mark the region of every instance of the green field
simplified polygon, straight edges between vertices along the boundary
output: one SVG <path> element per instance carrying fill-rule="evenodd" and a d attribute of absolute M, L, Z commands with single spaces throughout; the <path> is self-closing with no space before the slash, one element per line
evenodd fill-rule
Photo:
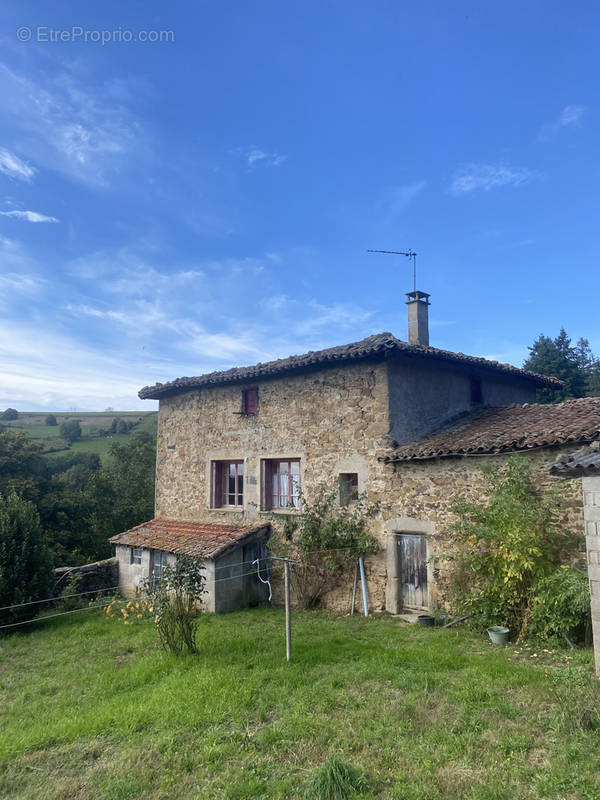
<path fill-rule="evenodd" d="M 15 800 L 156 800 L 301 798 L 313 770 L 331 756 L 340 756 L 364 771 L 371 789 L 361 797 L 403 800 L 523 800 L 533 798 L 597 800 L 600 795 L 600 696 L 588 651 L 551 653 L 545 649 L 495 648 L 481 636 L 455 628 L 444 630 L 405 625 L 388 616 L 343 618 L 308 612 L 293 614 L 293 662 L 285 663 L 284 616 L 280 610 L 254 610 L 202 618 L 199 639 L 202 654 L 178 659 L 157 649 L 151 622 L 127 628 L 99 612 L 86 610 L 68 617 L 32 625 L 27 632 L 0 639 L 0 797 Z"/>
<path fill-rule="evenodd" d="M 156 435 L 158 412 L 75 412 L 55 413 L 57 426 L 49 426 L 44 423 L 48 412 L 20 412 L 18 420 L 7 422 L 0 420 L 0 424 L 13 429 L 23 430 L 30 437 L 41 441 L 50 458 L 55 452 L 63 452 L 69 449 L 75 452 L 97 452 L 104 460 L 109 454 L 110 446 L 115 442 L 126 442 L 134 431 L 144 431 Z M 82 438 L 68 446 L 59 434 L 60 423 L 69 419 L 79 420 L 82 430 Z M 107 436 L 100 436 L 96 433 L 101 430 L 108 430 L 114 417 L 125 420 L 133 420 L 139 423 L 127 434 L 111 434 Z"/>

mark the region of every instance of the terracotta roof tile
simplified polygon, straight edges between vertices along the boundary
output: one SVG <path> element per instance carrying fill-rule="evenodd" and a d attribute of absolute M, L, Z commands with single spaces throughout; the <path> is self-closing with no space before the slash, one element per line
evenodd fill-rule
<path fill-rule="evenodd" d="M 174 553 L 213 559 L 243 539 L 268 527 L 267 525 L 249 526 L 242 526 L 157 519 L 153 519 L 109 539 L 110 543 L 159 550 Z"/>
<path fill-rule="evenodd" d="M 167 383 L 144 387 L 139 393 L 140 399 L 154 399 L 195 388 L 251 381 L 266 377 L 319 367 L 327 365 L 367 359 L 380 360 L 393 355 L 402 355 L 425 358 L 479 367 L 532 380 L 537 387 L 560 388 L 563 384 L 558 380 L 494 361 L 422 345 L 412 345 L 396 338 L 388 332 L 370 336 L 357 342 L 303 354 L 246 367 L 237 367 L 223 371 L 218 371 L 194 377 L 181 377 Z"/>
<path fill-rule="evenodd" d="M 382 460 L 387 462 L 429 459 L 452 456 L 500 453 L 575 442 L 590 442 L 600 437 L 600 398 L 583 398 L 556 404 L 529 404 L 487 408 L 454 421 L 427 438 L 404 446 L 384 456 Z"/>

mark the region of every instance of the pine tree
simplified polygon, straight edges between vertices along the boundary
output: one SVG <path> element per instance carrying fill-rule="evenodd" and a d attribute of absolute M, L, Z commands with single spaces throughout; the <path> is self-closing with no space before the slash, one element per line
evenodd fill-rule
<path fill-rule="evenodd" d="M 530 355 L 524 364 L 524 368 L 536 373 L 557 378 L 564 382 L 564 387 L 560 390 L 544 389 L 538 390 L 537 396 L 538 402 L 544 403 L 559 402 L 568 399 L 586 396 L 587 384 L 586 373 L 581 361 L 593 356 L 585 350 L 586 340 L 580 340 L 577 347 L 573 347 L 565 329 L 561 328 L 558 336 L 554 339 L 541 334 L 529 349 Z"/>

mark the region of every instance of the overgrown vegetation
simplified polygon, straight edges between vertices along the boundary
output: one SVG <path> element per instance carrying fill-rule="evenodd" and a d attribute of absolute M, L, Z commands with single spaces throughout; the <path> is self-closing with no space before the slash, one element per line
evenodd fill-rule
<path fill-rule="evenodd" d="M 102 463 L 98 454 L 69 452 L 59 453 L 50 458 L 43 455 L 41 443 L 29 439 L 23 431 L 8 428 L 0 431 L 0 492 L 6 496 L 13 491 L 34 504 L 40 517 L 42 529 L 55 566 L 71 566 L 107 557 L 113 553 L 108 543 L 109 537 L 152 517 L 154 500 L 155 440 L 149 433 L 136 432 L 123 444 L 117 442 L 112 445 L 109 460 Z"/>
<path fill-rule="evenodd" d="M 41 527 L 39 514 L 32 502 L 21 498 L 13 491 L 6 498 L 0 493 L 0 610 L 0 625 L 9 624 L 32 618 L 40 608 L 36 605 L 22 605 L 47 596 L 54 582 L 51 557 Z M 18 604 L 22 607 L 13 609 L 4 607 Z"/>
<path fill-rule="evenodd" d="M 558 498 L 550 494 L 542 495 L 535 492 L 532 483 L 530 462 L 519 456 L 511 456 L 504 467 L 485 467 L 484 471 L 488 484 L 487 503 L 460 499 L 453 507 L 460 518 L 453 527 L 453 538 L 457 548 L 446 557 L 454 563 L 451 586 L 453 608 L 457 611 L 476 614 L 477 624 L 481 626 L 504 624 L 522 637 L 526 635 L 534 599 L 538 597 L 535 616 L 538 634 L 547 629 L 543 621 L 544 609 L 555 616 L 559 613 L 557 607 L 553 612 L 544 600 L 553 584 L 550 577 L 555 569 L 574 554 L 583 539 L 560 528 L 557 521 Z M 547 617 L 548 630 L 553 626 Z M 579 622 L 586 622 L 584 614 Z"/>
<path fill-rule="evenodd" d="M 529 623 L 529 631 L 534 636 L 548 640 L 560 640 L 560 636 L 566 636 L 573 641 L 589 645 L 591 641 L 591 615 L 589 585 L 587 571 L 583 571 L 573 566 L 562 565 L 537 583 L 534 590 Z"/>
<path fill-rule="evenodd" d="M 312 501 L 301 494 L 301 514 L 287 516 L 283 524 L 281 541 L 271 544 L 279 552 L 302 562 L 295 565 L 293 588 L 296 602 L 304 608 L 316 607 L 325 593 L 333 588 L 355 564 L 358 557 L 379 552 L 379 542 L 368 530 L 369 520 L 376 508 L 368 503 L 365 496 L 361 495 L 348 505 L 341 505 L 339 489 L 322 486 L 315 491 Z"/>
<path fill-rule="evenodd" d="M 127 625 L 139 623 L 143 620 L 150 618 L 154 623 L 161 647 L 175 655 L 179 655 L 186 650 L 190 653 L 197 653 L 197 634 L 201 613 L 202 596 L 205 592 L 205 581 L 204 564 L 202 560 L 184 555 L 179 555 L 174 565 L 165 568 L 160 580 L 153 576 L 146 580 L 137 598 L 128 600 L 117 597 L 110 601 L 106 609 L 106 615 Z"/>
<path fill-rule="evenodd" d="M 369 783 L 363 800 L 596 800 L 600 795 L 597 713 L 600 698 L 589 651 L 553 651 L 524 647 L 495 648 L 482 637 L 456 626 L 447 630 L 405 625 L 388 616 L 337 617 L 319 612 L 293 612 L 293 661 L 285 662 L 284 614 L 280 610 L 258 609 L 204 618 L 197 634 L 201 656 L 173 656 L 159 647 L 151 620 L 130 626 L 116 625 L 102 611 L 84 611 L 24 628 L 22 633 L 0 639 L 0 798 L 27 800 L 301 800 L 316 770 L 331 758 L 340 758 L 362 771 Z"/>

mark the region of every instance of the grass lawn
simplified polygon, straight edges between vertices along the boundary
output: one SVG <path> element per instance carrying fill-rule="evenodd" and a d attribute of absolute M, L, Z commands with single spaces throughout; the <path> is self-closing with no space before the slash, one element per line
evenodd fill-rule
<path fill-rule="evenodd" d="M 318 613 L 295 613 L 293 662 L 285 663 L 284 618 L 281 610 L 253 610 L 203 618 L 200 631 L 201 655 L 177 659 L 158 650 L 151 622 L 127 628 L 94 610 L 31 626 L 30 631 L 0 639 L 0 797 L 15 800 L 126 800 L 130 798 L 242 800 L 249 798 L 300 798 L 313 769 L 336 754 L 364 770 L 372 790 L 362 797 L 413 800 L 518 800 L 522 798 L 598 799 L 600 792 L 599 688 L 591 673 L 591 654 L 493 648 L 480 636 L 455 628 L 444 630 L 406 626 L 387 616 L 341 618 Z"/>

